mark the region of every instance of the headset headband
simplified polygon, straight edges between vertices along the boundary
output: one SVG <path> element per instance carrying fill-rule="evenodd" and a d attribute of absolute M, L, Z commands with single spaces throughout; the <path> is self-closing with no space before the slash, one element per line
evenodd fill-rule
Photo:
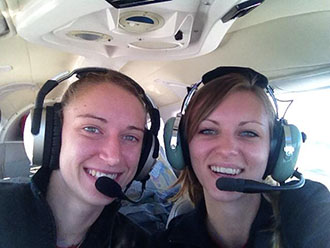
<path fill-rule="evenodd" d="M 77 77 L 80 78 L 78 75 L 81 73 L 96 72 L 100 72 L 105 73 L 109 70 L 105 68 L 92 67 L 88 67 L 86 68 L 82 68 L 76 69 L 71 72 L 65 72 L 58 75 L 52 79 L 48 80 L 42 87 L 39 91 L 35 102 L 34 113 L 33 111 L 32 122 L 31 131 L 33 135 L 37 135 L 39 133 L 43 106 L 44 100 L 47 94 L 52 90 L 59 84 L 69 78 L 75 74 L 77 74 Z"/>
<path fill-rule="evenodd" d="M 248 78 L 250 82 L 254 80 L 255 81 L 255 85 L 261 88 L 266 90 L 266 91 L 271 97 L 275 107 L 275 110 L 276 118 L 279 119 L 278 112 L 278 106 L 277 101 L 275 97 L 273 88 L 270 86 L 267 77 L 260 73 L 250 68 L 245 67 L 227 66 L 222 66 L 208 72 L 202 76 L 202 81 L 204 85 L 216 78 L 233 73 L 237 73 L 243 75 Z"/>
<path fill-rule="evenodd" d="M 39 91 L 36 99 L 35 106 L 32 118 L 32 122 L 31 131 L 33 135 L 37 135 L 39 133 L 43 106 L 44 100 L 47 94 L 52 90 L 59 84 L 64 81 L 76 74 L 78 79 L 82 78 L 87 74 L 92 72 L 95 73 L 106 73 L 109 71 L 107 68 L 95 67 L 87 67 L 85 68 L 80 68 L 76 69 L 71 72 L 62 73 L 52 79 L 48 80 L 42 87 Z M 159 112 L 154 106 L 152 102 L 149 98 L 145 93 L 141 86 L 134 82 L 131 82 L 140 95 L 144 101 L 151 120 L 151 126 L 150 130 L 156 137 L 160 127 L 160 117 Z"/>
<path fill-rule="evenodd" d="M 275 107 L 276 119 L 278 119 L 278 108 L 277 101 L 274 95 L 274 91 L 268 83 L 268 79 L 263 75 L 250 68 L 243 67 L 227 66 L 222 66 L 210 71 L 206 73 L 202 76 L 202 80 L 194 84 L 188 88 L 188 93 L 184 99 L 181 109 L 181 111 L 177 114 L 176 119 L 174 123 L 173 128 L 170 144 L 171 148 L 174 149 L 176 148 L 177 144 L 180 122 L 181 118 L 185 113 L 191 99 L 198 89 L 201 83 L 205 85 L 211 81 L 217 78 L 233 73 L 237 73 L 246 76 L 250 81 L 255 80 L 255 85 L 267 91 L 271 97 L 274 103 Z"/>

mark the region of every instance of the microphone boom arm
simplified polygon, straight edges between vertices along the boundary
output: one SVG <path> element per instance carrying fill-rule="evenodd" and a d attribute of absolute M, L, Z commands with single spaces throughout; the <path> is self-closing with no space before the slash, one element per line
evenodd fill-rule
<path fill-rule="evenodd" d="M 281 191 L 298 189 L 304 186 L 305 182 L 305 180 L 301 173 L 300 174 L 297 170 L 293 172 L 293 176 L 300 180 L 296 181 L 291 181 L 287 183 L 285 183 L 279 186 L 274 186 L 263 183 L 257 181 L 246 179 L 221 178 L 217 179 L 216 183 L 216 187 L 220 190 L 227 191 L 232 191 L 244 193 L 262 193 L 276 191 Z"/>

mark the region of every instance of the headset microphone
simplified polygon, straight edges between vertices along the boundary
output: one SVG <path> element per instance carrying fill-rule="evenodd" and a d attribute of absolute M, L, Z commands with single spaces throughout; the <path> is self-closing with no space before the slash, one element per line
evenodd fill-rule
<path fill-rule="evenodd" d="M 113 198 L 118 198 L 122 200 L 126 200 L 132 203 L 137 203 L 140 201 L 134 201 L 130 199 L 126 196 L 122 190 L 120 185 L 114 180 L 110 178 L 103 176 L 101 177 L 99 177 L 96 181 L 95 186 L 98 191 L 107 196 Z"/>
<path fill-rule="evenodd" d="M 279 186 L 274 186 L 263 183 L 257 181 L 245 179 L 222 178 L 217 179 L 216 183 L 216 187 L 220 190 L 227 191 L 233 191 L 245 193 L 262 193 L 274 191 L 280 191 L 297 189 L 303 187 L 305 183 L 305 179 L 300 172 L 296 171 L 292 175 L 299 179 L 299 181 L 293 181 L 283 184 Z"/>

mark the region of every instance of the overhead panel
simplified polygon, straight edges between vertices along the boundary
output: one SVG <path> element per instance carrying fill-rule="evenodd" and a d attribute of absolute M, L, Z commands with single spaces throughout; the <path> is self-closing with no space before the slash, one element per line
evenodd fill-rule
<path fill-rule="evenodd" d="M 228 0 L 224 1 L 206 0 L 138 1 L 119 1 L 87 0 L 78 3 L 74 0 L 55 0 L 51 1 L 36 1 L 24 7 L 16 16 L 17 29 L 20 36 L 29 41 L 89 57 L 111 60 L 119 59 L 123 61 L 128 61 L 134 59 L 152 59 L 169 60 L 196 57 L 211 52 L 217 48 L 227 31 L 233 23 L 236 16 L 243 15 L 235 12 L 241 2 L 248 6 L 263 1 L 253 0 L 246 1 Z M 221 19 L 227 17 L 225 21 Z"/>

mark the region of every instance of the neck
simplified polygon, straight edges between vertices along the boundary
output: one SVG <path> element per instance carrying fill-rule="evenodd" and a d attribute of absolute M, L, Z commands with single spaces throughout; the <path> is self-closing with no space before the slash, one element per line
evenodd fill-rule
<path fill-rule="evenodd" d="M 257 214 L 260 205 L 261 199 L 261 194 L 246 194 L 236 200 L 228 202 L 219 202 L 205 196 L 205 201 L 207 213 L 207 225 L 209 233 L 212 239 L 218 244 L 222 247 L 243 247 L 246 243 L 248 239 L 251 226 Z"/>
<path fill-rule="evenodd" d="M 79 244 L 84 238 L 89 228 L 96 220 L 101 213 L 104 207 L 96 206 L 92 206 L 72 196 L 72 194 L 68 194 L 68 190 L 65 184 L 60 175 L 59 170 L 57 170 L 52 172 L 49 185 L 47 190 L 47 194 L 46 199 L 52 210 L 55 220 L 56 224 L 57 238 L 57 242 L 58 246 L 69 246 Z"/>

